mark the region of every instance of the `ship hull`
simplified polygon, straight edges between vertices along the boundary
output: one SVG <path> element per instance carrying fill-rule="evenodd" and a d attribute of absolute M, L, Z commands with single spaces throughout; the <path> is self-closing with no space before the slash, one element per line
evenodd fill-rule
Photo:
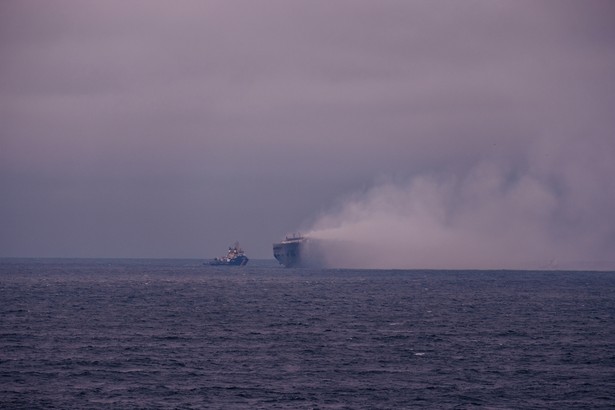
<path fill-rule="evenodd" d="M 273 250 L 274 256 L 278 262 L 286 267 L 300 267 L 302 263 L 301 255 L 303 242 L 296 241 L 294 242 L 282 241 L 284 242 L 273 244 Z"/>
<path fill-rule="evenodd" d="M 320 267 L 324 266 L 324 262 L 323 253 L 319 241 L 310 238 L 298 237 L 287 238 L 284 241 L 273 244 L 273 253 L 275 258 L 279 263 L 288 268 L 316 267 Z"/>

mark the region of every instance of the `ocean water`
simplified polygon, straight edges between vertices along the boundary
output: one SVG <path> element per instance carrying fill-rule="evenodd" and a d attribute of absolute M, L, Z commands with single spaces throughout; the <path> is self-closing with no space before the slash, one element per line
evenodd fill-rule
<path fill-rule="evenodd" d="M 197 260 L 140 260 L 0 259 L 0 408 L 33 409 L 193 409 L 354 409 L 455 408 L 532 409 L 613 408 L 615 404 L 615 272 L 352 270 L 287 270 L 269 261 L 252 261 L 245 267 L 210 267 Z"/>

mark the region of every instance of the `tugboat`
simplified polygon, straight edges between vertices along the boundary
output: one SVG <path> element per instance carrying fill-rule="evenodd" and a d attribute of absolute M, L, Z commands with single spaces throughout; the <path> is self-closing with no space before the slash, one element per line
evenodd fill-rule
<path fill-rule="evenodd" d="M 239 247 L 239 242 L 235 242 L 235 244 L 229 247 L 226 256 L 221 257 L 213 259 L 209 264 L 219 266 L 219 265 L 228 266 L 243 266 L 248 263 L 249 259 L 244 253 L 243 249 Z"/>

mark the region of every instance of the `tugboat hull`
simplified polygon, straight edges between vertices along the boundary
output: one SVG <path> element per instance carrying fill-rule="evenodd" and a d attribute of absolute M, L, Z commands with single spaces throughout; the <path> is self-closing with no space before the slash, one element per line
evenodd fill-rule
<path fill-rule="evenodd" d="M 224 258 L 220 259 L 221 258 L 217 258 L 210 262 L 210 265 L 217 266 L 242 266 L 246 265 L 249 260 L 249 258 L 244 255 L 242 255 L 229 260 L 228 260 Z"/>

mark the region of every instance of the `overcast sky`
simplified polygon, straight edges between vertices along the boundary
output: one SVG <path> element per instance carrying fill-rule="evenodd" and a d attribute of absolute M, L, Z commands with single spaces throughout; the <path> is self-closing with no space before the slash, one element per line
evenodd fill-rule
<path fill-rule="evenodd" d="M 109 257 L 215 257 L 238 239 L 252 258 L 272 258 L 271 243 L 297 230 L 334 238 L 363 238 L 364 248 L 381 254 L 377 244 L 394 241 L 397 256 L 387 267 L 509 267 L 525 261 L 613 261 L 615 253 L 615 5 L 613 1 L 380 1 L 351 0 L 343 1 L 51 1 L 7 0 L 0 2 L 0 256 Z"/>

